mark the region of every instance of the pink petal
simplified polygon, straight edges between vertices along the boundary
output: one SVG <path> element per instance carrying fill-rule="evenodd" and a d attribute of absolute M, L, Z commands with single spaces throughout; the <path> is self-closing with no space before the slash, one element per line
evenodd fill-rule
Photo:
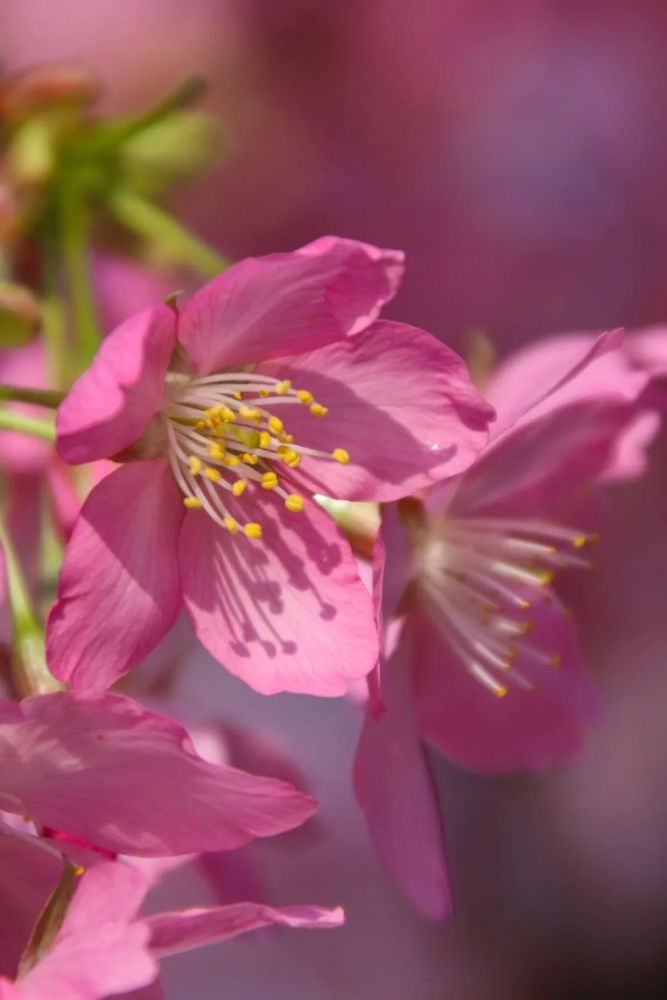
<path fill-rule="evenodd" d="M 113 456 L 123 451 L 138 439 L 154 415 L 163 407 L 164 399 L 165 374 L 174 348 L 176 323 L 174 310 L 161 305 L 135 314 L 110 333 L 100 346 L 90 368 L 79 377 L 59 408 L 57 416 L 57 451 L 65 461 L 75 464 Z"/>
<path fill-rule="evenodd" d="M 114 694 L 82 698 L 63 692 L 30 698 L 21 703 L 23 719 L 0 727 L 6 753 L 0 760 L 0 787 L 41 825 L 70 834 L 94 846 L 117 853 L 151 857 L 233 849 L 259 836 L 270 836 L 302 824 L 314 811 L 316 802 L 282 781 L 253 776 L 237 769 L 209 763 L 197 755 L 185 729 L 172 720 L 146 710 L 131 700 Z"/>
<path fill-rule="evenodd" d="M 174 623 L 180 606 L 177 558 L 177 539 L 183 513 L 180 495 L 164 460 L 129 463 L 113 472 L 94 488 L 85 503 L 68 544 L 58 586 L 58 598 L 49 615 L 47 630 L 47 655 L 52 671 L 62 680 L 70 682 L 75 690 L 102 691 L 146 655 Z"/>
<path fill-rule="evenodd" d="M 331 460 L 306 457 L 290 475 L 310 490 L 345 499 L 386 501 L 400 498 L 469 467 L 488 440 L 487 425 L 494 413 L 473 386 L 463 360 L 424 330 L 380 320 L 358 335 L 295 357 L 259 367 L 292 381 L 295 388 L 308 389 L 329 411 L 325 417 L 314 417 L 305 406 L 285 408 L 285 424 L 297 444 L 317 448 L 329 455 L 338 447 L 348 451 L 351 463 L 343 466 Z"/>
<path fill-rule="evenodd" d="M 61 927 L 50 950 L 20 981 L 20 996 L 25 1000 L 43 1000 L 48 997 L 64 1000 L 93 1000 L 148 984 L 157 977 L 157 964 L 148 949 L 149 931 L 145 924 L 134 918 L 145 891 L 145 883 L 139 872 L 119 862 L 102 862 L 92 867 L 81 876 Z"/>
<path fill-rule="evenodd" d="M 631 406 L 618 401 L 591 398 L 549 411 L 539 418 L 522 421 L 497 440 L 463 478 L 449 508 L 451 515 L 492 514 L 516 517 L 531 516 L 567 519 L 574 501 L 607 470 L 614 457 L 616 442 L 635 412 Z M 644 447 L 643 439 L 639 437 L 626 443 Z"/>
<path fill-rule="evenodd" d="M 17 972 L 20 959 L 35 924 L 48 897 L 58 883 L 63 867 L 61 856 L 38 839 L 12 830 L 5 824 L 0 822 L 0 882 L 2 889 L 0 896 L 0 971 L 14 978 Z"/>
<path fill-rule="evenodd" d="M 251 487 L 230 511 L 240 522 L 251 521 L 262 524 L 263 539 L 255 541 L 221 530 L 204 511 L 187 512 L 179 552 L 184 603 L 200 641 L 226 668 L 263 694 L 285 691 L 325 696 L 344 695 L 349 680 L 365 676 L 376 663 L 378 644 L 371 600 L 359 577 L 349 545 L 331 519 L 314 504 L 308 503 L 301 514 L 286 511 L 277 496 L 255 497 Z"/>
<path fill-rule="evenodd" d="M 49 462 L 51 455 L 51 448 L 49 443 L 32 436 L 3 429 L 0 433 L 0 466 L 4 473 L 13 473 L 19 475 L 40 473 Z M 0 350 L 0 383 L 29 388 L 44 388 L 47 382 L 44 346 L 40 340 L 34 340 L 23 347 L 13 350 Z M 43 419 L 44 415 L 42 408 L 20 403 L 2 404 L 26 415 Z"/>
<path fill-rule="evenodd" d="M 412 702 L 409 650 L 401 641 L 394 655 L 382 665 L 382 695 L 387 710 L 377 718 L 368 706 L 355 758 L 354 781 L 356 796 L 365 814 L 370 834 L 379 856 L 413 904 L 431 919 L 444 919 L 451 911 L 451 896 L 446 867 L 444 838 L 437 794 L 422 747 Z"/>
<path fill-rule="evenodd" d="M 520 420 L 534 419 L 562 406 L 584 400 L 599 399 L 630 402 L 636 400 L 648 381 L 648 374 L 638 370 L 630 363 L 624 350 L 619 350 L 623 342 L 623 330 L 615 330 L 601 334 L 564 334 L 538 341 L 515 353 L 502 363 L 485 390 L 485 395 L 497 409 L 498 419 L 492 430 L 492 439 L 497 438 Z"/>
<path fill-rule="evenodd" d="M 151 931 L 151 951 L 159 957 L 177 953 L 231 938 L 243 933 L 271 925 L 278 925 L 295 928 L 321 929 L 339 927 L 345 922 L 342 908 L 326 909 L 318 906 L 306 905 L 275 908 L 260 903 L 243 902 L 211 908 L 195 908 L 178 912 L 159 913 L 145 919 Z"/>
<path fill-rule="evenodd" d="M 357 241 L 326 237 L 293 252 L 244 259 L 204 286 L 183 308 L 179 323 L 179 340 L 193 359 L 199 373 L 204 374 L 235 364 L 247 364 L 332 342 L 364 328 L 376 318 L 383 304 L 394 295 L 401 278 L 403 255 L 399 251 L 383 250 Z"/>
<path fill-rule="evenodd" d="M 586 726 L 596 715 L 597 705 L 577 650 L 573 625 L 553 594 L 551 605 L 535 606 L 531 612 L 532 633 L 517 643 L 518 653 L 511 670 L 498 679 L 509 689 L 505 697 L 497 697 L 471 675 L 424 610 L 416 610 L 410 615 L 417 714 L 422 735 L 447 756 L 462 766 L 476 771 L 509 772 L 520 770 L 539 770 L 568 762 L 582 749 Z M 538 661 L 527 653 L 528 644 L 549 657 L 560 656 L 560 667 Z M 536 690 L 525 690 L 511 680 L 514 673 L 535 684 Z"/>

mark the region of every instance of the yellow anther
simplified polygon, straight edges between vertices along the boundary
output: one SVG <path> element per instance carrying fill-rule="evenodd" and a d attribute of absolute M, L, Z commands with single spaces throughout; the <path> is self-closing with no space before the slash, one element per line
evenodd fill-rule
<path fill-rule="evenodd" d="M 289 511 L 297 513 L 302 511 L 304 507 L 304 498 L 297 494 L 289 494 L 283 503 Z"/>
<path fill-rule="evenodd" d="M 294 437 L 292 434 L 284 433 L 279 433 L 277 436 L 279 441 L 283 444 L 290 444 L 294 441 Z"/>
<path fill-rule="evenodd" d="M 290 391 L 291 387 L 291 382 L 288 378 L 280 382 L 275 386 L 275 390 L 276 394 L 282 396 L 286 394 Z"/>
<path fill-rule="evenodd" d="M 203 463 L 201 459 L 197 456 L 189 456 L 188 461 L 190 473 L 193 476 L 197 476 L 201 472 L 203 467 Z"/>
<path fill-rule="evenodd" d="M 237 533 L 238 529 L 238 525 L 234 518 L 230 516 L 225 516 L 223 522 L 228 531 L 233 534 Z"/>
<path fill-rule="evenodd" d="M 508 671 L 512 669 L 512 664 L 509 660 L 505 660 L 500 663 L 501 670 L 502 669 Z"/>
<path fill-rule="evenodd" d="M 348 464 L 350 460 L 348 452 L 344 449 L 340 448 L 336 448 L 332 453 L 333 459 L 342 464 Z"/>
<path fill-rule="evenodd" d="M 229 455 L 231 456 L 226 456 L 223 460 L 224 465 L 228 467 L 233 467 L 238 466 L 241 462 L 241 457 L 234 455 Z"/>
<path fill-rule="evenodd" d="M 211 467 L 207 467 L 204 471 L 204 476 L 213 482 L 218 483 L 221 479 L 221 474 L 219 470 Z"/>
<path fill-rule="evenodd" d="M 546 586 L 552 583 L 555 577 L 555 572 L 551 571 L 543 571 L 538 574 L 538 581 L 541 586 Z"/>
<path fill-rule="evenodd" d="M 239 497 L 244 492 L 248 485 L 247 480 L 242 479 L 238 479 L 232 486 L 232 492 L 234 496 Z"/>
<path fill-rule="evenodd" d="M 224 423 L 232 423 L 236 420 L 236 416 L 235 411 L 225 406 L 221 408 L 220 417 Z"/>
<path fill-rule="evenodd" d="M 562 664 L 562 658 L 560 654 L 553 654 L 550 658 L 550 663 L 554 668 L 560 668 Z"/>
<path fill-rule="evenodd" d="M 268 420 L 268 424 L 269 430 L 275 434 L 279 434 L 283 430 L 284 426 L 282 420 L 275 416 L 270 416 Z"/>
<path fill-rule="evenodd" d="M 507 695 L 508 690 L 504 685 L 499 685 L 493 689 L 493 693 L 494 693 L 496 697 L 501 698 Z"/>
<path fill-rule="evenodd" d="M 588 541 L 587 536 L 583 535 L 579 535 L 572 540 L 573 547 L 577 549 L 585 547 Z"/>
<path fill-rule="evenodd" d="M 530 608 L 530 602 L 529 602 L 524 599 L 519 599 L 519 606 L 522 610 L 526 610 Z"/>
<path fill-rule="evenodd" d="M 198 431 L 201 431 L 206 429 L 206 422 L 202 420 L 197 420 L 194 425 L 194 429 Z"/>
<path fill-rule="evenodd" d="M 261 398 L 267 398 L 270 394 L 268 390 L 264 389 L 260 389 L 258 393 L 258 394 Z"/>
<path fill-rule="evenodd" d="M 232 394 L 234 398 L 240 401 L 242 400 L 243 396 L 242 397 L 242 393 L 240 390 L 236 390 Z"/>
<path fill-rule="evenodd" d="M 258 456 L 250 453 L 244 452 L 242 455 L 242 461 L 246 464 L 255 466 L 258 462 Z"/>
<path fill-rule="evenodd" d="M 239 413 L 242 418 L 246 420 L 250 420 L 255 421 L 261 420 L 262 416 L 261 412 L 257 408 L 251 407 L 241 406 L 239 409 Z"/>
<path fill-rule="evenodd" d="M 209 418 L 213 419 L 220 418 L 226 408 L 224 404 L 217 404 L 213 406 L 208 408 L 203 411 L 205 415 Z"/>
<path fill-rule="evenodd" d="M 314 401 L 310 406 L 310 410 L 311 414 L 319 416 L 325 416 L 328 412 L 328 408 Z"/>
<path fill-rule="evenodd" d="M 259 437 L 259 447 L 263 449 L 268 449 L 271 444 L 271 434 L 267 431 L 261 431 Z"/>
<path fill-rule="evenodd" d="M 191 509 L 200 509 L 202 505 L 201 501 L 197 498 L 193 496 L 185 496 L 183 499 L 183 503 L 186 508 Z"/>
<path fill-rule="evenodd" d="M 306 390 L 297 390 L 296 395 L 300 401 L 306 405 L 310 406 L 314 401 L 313 394 Z"/>
<path fill-rule="evenodd" d="M 295 468 L 301 462 L 301 457 L 299 453 L 290 448 L 285 445 L 282 445 L 277 448 L 277 454 L 280 460 L 291 468 Z"/>
<path fill-rule="evenodd" d="M 225 449 L 223 444 L 217 443 L 213 443 L 208 446 L 208 452 L 212 459 L 218 461 L 222 461 L 225 456 Z"/>
<path fill-rule="evenodd" d="M 261 478 L 261 485 L 264 489 L 271 490 L 276 488 L 278 484 L 278 477 L 274 471 L 270 471 L 263 474 Z"/>
<path fill-rule="evenodd" d="M 262 538 L 262 529 L 260 524 L 252 522 L 248 522 L 243 529 L 247 537 L 258 540 Z"/>
<path fill-rule="evenodd" d="M 73 874 L 78 877 L 79 876 L 80 876 L 84 873 L 85 869 L 82 865 L 76 865 L 73 870 Z"/>

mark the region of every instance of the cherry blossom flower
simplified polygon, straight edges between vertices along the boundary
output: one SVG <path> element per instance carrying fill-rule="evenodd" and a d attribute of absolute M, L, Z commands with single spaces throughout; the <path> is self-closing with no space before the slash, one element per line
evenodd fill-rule
<path fill-rule="evenodd" d="M 56 675 L 77 690 L 102 690 L 147 654 L 165 634 L 184 605 L 200 641 L 226 667 L 261 692 L 293 691 L 327 696 L 344 694 L 349 681 L 366 675 L 378 657 L 371 605 L 346 542 L 330 519 L 309 498 L 315 492 L 348 499 L 393 500 L 466 469 L 485 442 L 492 411 L 473 388 L 462 360 L 424 331 L 376 319 L 382 305 L 395 293 L 402 270 L 402 254 L 326 237 L 296 252 L 242 261 L 201 289 L 179 311 L 163 305 L 131 317 L 105 339 L 90 369 L 76 383 L 58 411 L 58 451 L 72 464 L 112 456 L 126 463 L 91 491 L 67 549 L 47 636 L 48 659 Z"/>
<path fill-rule="evenodd" d="M 631 432 L 623 447 L 619 446 L 637 416 L 637 405 L 650 375 L 631 366 L 621 351 L 622 331 L 609 334 L 561 336 L 526 349 L 502 365 L 485 390 L 499 415 L 489 444 L 477 463 L 465 474 L 428 491 L 421 500 L 404 501 L 385 510 L 382 533 L 387 552 L 382 605 L 386 623 L 382 678 L 382 706 L 376 697 L 369 705 L 355 762 L 355 786 L 378 851 L 415 904 L 432 917 L 445 917 L 451 906 L 437 801 L 421 746 L 423 738 L 459 765 L 479 771 L 504 772 L 541 769 L 566 762 L 581 749 L 587 724 L 596 714 L 596 701 L 578 652 L 574 622 L 552 587 L 557 571 L 589 567 L 594 535 L 575 526 L 577 515 L 587 519 L 591 485 L 601 478 L 622 478 L 643 465 L 638 456 L 648 440 Z M 383 572 L 384 549 L 376 553 L 378 580 Z"/>
<path fill-rule="evenodd" d="M 0 868 L 4 891 L 0 910 L 0 1000 L 36 1000 L 47 996 L 65 1000 L 97 1000 L 155 983 L 159 958 L 232 938 L 240 934 L 274 924 L 295 928 L 332 928 L 343 924 L 343 910 L 311 906 L 290 906 L 279 908 L 251 902 L 152 914 L 144 918 L 138 913 L 150 884 L 141 871 L 121 861 L 95 861 L 90 868 L 69 866 L 69 883 L 61 881 L 64 870 L 63 857 L 44 841 L 16 833 L 0 825 Z M 33 935 L 42 907 L 54 891 L 63 893 L 64 912 L 47 937 L 42 928 L 42 941 L 35 942 Z"/>

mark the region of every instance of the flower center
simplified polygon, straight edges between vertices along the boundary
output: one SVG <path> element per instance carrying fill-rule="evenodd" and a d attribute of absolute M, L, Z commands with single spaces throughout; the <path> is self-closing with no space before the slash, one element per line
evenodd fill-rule
<path fill-rule="evenodd" d="M 306 406 L 314 417 L 326 417 L 328 409 L 315 401 L 309 390 L 294 390 L 290 381 L 250 372 L 224 372 L 200 378 L 177 379 L 171 383 L 170 401 L 166 415 L 169 459 L 174 476 L 184 495 L 183 502 L 188 509 L 203 509 L 219 524 L 234 535 L 240 530 L 249 538 L 260 539 L 263 535 L 261 525 L 253 521 L 242 524 L 231 514 L 226 502 L 231 497 L 240 498 L 250 484 L 278 494 L 289 511 L 299 514 L 304 508 L 304 496 L 286 489 L 284 483 L 289 484 L 289 471 L 296 468 L 304 455 L 330 459 L 347 465 L 350 456 L 343 448 L 337 448 L 330 453 L 299 445 L 274 410 L 288 406 Z"/>
<path fill-rule="evenodd" d="M 515 661 L 520 653 L 523 661 L 554 668 L 561 667 L 561 654 L 540 648 L 531 638 L 534 626 L 530 610 L 538 603 L 550 604 L 551 598 L 548 588 L 560 568 L 591 568 L 592 564 L 581 555 L 581 550 L 595 542 L 597 537 L 546 522 L 496 518 L 472 517 L 438 521 L 436 531 L 431 526 L 418 542 L 418 576 L 420 591 L 436 623 L 472 675 L 498 697 L 506 696 L 509 681 L 526 690 L 537 690 L 536 685 L 516 669 Z"/>

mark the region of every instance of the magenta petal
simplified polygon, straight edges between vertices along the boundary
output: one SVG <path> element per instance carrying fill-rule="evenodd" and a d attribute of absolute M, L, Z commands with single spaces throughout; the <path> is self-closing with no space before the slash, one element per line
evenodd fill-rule
<path fill-rule="evenodd" d="M 249 488 L 236 509 L 230 508 L 240 521 L 258 521 L 263 527 L 262 541 L 253 541 L 240 534 L 233 536 L 217 526 L 203 511 L 189 512 L 183 525 L 179 553 L 184 603 L 200 641 L 217 660 L 259 692 L 269 694 L 285 691 L 325 696 L 344 695 L 348 681 L 365 676 L 377 662 L 378 642 L 371 600 L 358 575 L 350 547 L 328 515 L 310 502 L 300 514 L 289 513 L 273 495 L 254 499 Z"/>
<path fill-rule="evenodd" d="M 575 498 L 607 471 L 611 471 L 616 460 L 617 441 L 636 411 L 630 406 L 620 401 L 593 399 L 549 410 L 541 417 L 518 424 L 494 443 L 462 480 L 449 508 L 451 516 L 488 514 L 518 517 L 526 516 L 567 518 Z M 632 459 L 625 457 L 625 465 L 636 459 L 647 440 L 641 436 L 627 441 L 627 446 L 632 448 Z"/>
<path fill-rule="evenodd" d="M 93 866 L 81 876 L 61 927 L 49 951 L 20 982 L 20 996 L 25 1000 L 43 1000 L 47 997 L 62 1000 L 95 1000 L 142 986 L 154 980 L 157 974 L 157 965 L 148 948 L 149 931 L 144 922 L 134 919 L 145 890 L 145 884 L 141 873 L 119 862 L 103 862 Z"/>
<path fill-rule="evenodd" d="M 180 605 L 177 559 L 177 540 L 183 512 L 180 495 L 164 460 L 131 463 L 114 471 L 94 488 L 85 503 L 68 544 L 58 586 L 58 598 L 49 615 L 47 630 L 47 657 L 54 674 L 78 691 L 102 691 L 145 656 L 174 624 Z"/>
<path fill-rule="evenodd" d="M 21 703 L 23 720 L 0 727 L 6 753 L 0 760 L 0 785 L 36 822 L 115 853 L 152 857 L 234 849 L 259 836 L 269 836 L 302 824 L 315 810 L 315 801 L 285 782 L 255 776 L 227 766 L 211 764 L 197 755 L 184 727 L 121 696 L 77 697 L 64 692 L 30 698 Z"/>
<path fill-rule="evenodd" d="M 34 340 L 22 347 L 14 350 L 0 350 L 0 383 L 22 387 L 42 389 L 47 383 L 47 377 L 44 344 L 41 340 Z M 51 449 L 48 442 L 25 434 L 3 429 L 0 433 L 0 463 L 3 473 L 26 474 L 39 474 L 50 461 Z M 43 418 L 44 414 L 42 408 L 20 403 L 2 403 L 19 412 L 31 417 Z"/>
<path fill-rule="evenodd" d="M 151 419 L 163 407 L 165 376 L 175 342 L 176 321 L 174 311 L 169 307 L 161 305 L 143 311 L 131 317 L 110 333 L 102 343 L 91 365 L 75 383 L 59 408 L 57 416 L 57 451 L 65 461 L 74 464 L 115 456 L 138 439 Z"/>
<path fill-rule="evenodd" d="M 329 496 L 355 500 L 394 500 L 468 468 L 488 440 L 487 425 L 494 412 L 473 386 L 464 362 L 451 350 L 423 330 L 381 320 L 356 336 L 259 369 L 291 380 L 295 388 L 308 389 L 329 411 L 325 417 L 314 417 L 306 407 L 291 408 L 285 414 L 285 425 L 298 444 L 316 448 L 329 455 L 337 448 L 344 448 L 351 458 L 345 467 L 331 460 L 306 457 L 292 475 L 295 480 Z"/>
<path fill-rule="evenodd" d="M 531 611 L 533 631 L 517 643 L 517 656 L 510 671 L 499 678 L 509 691 L 504 697 L 497 697 L 471 675 L 426 612 L 420 609 L 411 613 L 410 629 L 413 647 L 417 716 L 423 736 L 447 756 L 462 766 L 482 772 L 510 772 L 518 770 L 538 770 L 568 762 L 582 749 L 587 725 L 597 713 L 597 702 L 583 668 L 576 644 L 573 625 L 553 594 L 552 603 L 535 606 Z M 534 684 L 534 690 L 526 690 L 512 680 L 512 673 Z M 547 663 L 529 655 L 529 647 L 539 649 Z M 547 661 L 550 657 L 560 657 L 558 668 Z"/>
<path fill-rule="evenodd" d="M 328 909 L 317 906 L 305 905 L 276 908 L 259 903 L 241 902 L 229 905 L 209 908 L 194 908 L 178 912 L 166 912 L 147 917 L 145 921 L 151 931 L 151 952 L 159 957 L 177 953 L 231 938 L 243 933 L 274 924 L 294 928 L 322 929 L 339 927 L 345 922 L 342 908 Z"/>
<path fill-rule="evenodd" d="M 376 318 L 382 305 L 395 294 L 401 277 L 403 256 L 399 251 L 384 250 L 356 241 L 327 237 L 310 244 L 298 251 L 244 259 L 205 285 L 184 307 L 180 317 L 178 335 L 180 342 L 194 360 L 198 373 L 204 374 L 235 364 L 256 363 L 264 359 L 306 350 L 337 340 L 366 326 Z"/>
<path fill-rule="evenodd" d="M 451 895 L 446 866 L 444 837 L 437 794 L 423 750 L 412 703 L 409 651 L 402 640 L 393 656 L 382 667 L 382 696 L 387 710 L 377 718 L 368 707 L 356 754 L 354 768 L 354 782 L 357 798 L 365 814 L 370 834 L 379 856 L 413 904 L 431 919 L 444 919 L 451 911 Z"/>

